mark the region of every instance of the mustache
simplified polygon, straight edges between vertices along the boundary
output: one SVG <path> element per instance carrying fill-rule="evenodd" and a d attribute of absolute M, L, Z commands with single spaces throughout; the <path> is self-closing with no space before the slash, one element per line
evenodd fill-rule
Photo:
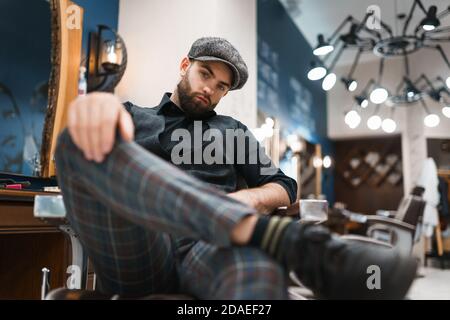
<path fill-rule="evenodd" d="M 211 102 L 210 97 L 203 94 L 194 94 L 193 97 L 199 97 L 205 100 L 211 105 Z"/>

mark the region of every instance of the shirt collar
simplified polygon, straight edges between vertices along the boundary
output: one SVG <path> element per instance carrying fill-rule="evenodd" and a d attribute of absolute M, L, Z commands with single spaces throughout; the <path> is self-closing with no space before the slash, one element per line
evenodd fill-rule
<path fill-rule="evenodd" d="M 166 92 L 163 96 L 159 104 L 156 108 L 157 112 L 157 114 L 161 114 L 163 111 L 163 110 L 172 105 L 176 108 L 179 109 L 170 99 L 170 98 L 172 94 L 168 92 Z"/>

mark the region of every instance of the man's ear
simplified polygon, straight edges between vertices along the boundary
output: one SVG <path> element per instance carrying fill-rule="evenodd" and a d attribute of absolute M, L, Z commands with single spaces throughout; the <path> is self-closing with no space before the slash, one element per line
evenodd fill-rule
<path fill-rule="evenodd" d="M 182 76 L 182 77 L 186 75 L 187 71 L 189 68 L 191 64 L 191 63 L 188 57 L 184 57 L 181 62 L 180 67 L 180 76 Z"/>

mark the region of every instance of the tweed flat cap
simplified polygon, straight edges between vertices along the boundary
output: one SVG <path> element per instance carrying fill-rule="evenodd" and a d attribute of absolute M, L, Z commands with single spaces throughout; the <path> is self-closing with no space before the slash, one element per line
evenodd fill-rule
<path fill-rule="evenodd" d="M 204 61 L 219 61 L 223 62 L 229 66 L 233 73 L 233 81 L 230 90 L 234 90 L 242 88 L 248 79 L 248 70 L 246 65 L 238 51 L 225 39 L 217 37 L 204 37 L 197 40 L 193 43 L 187 57 L 195 60 Z"/>

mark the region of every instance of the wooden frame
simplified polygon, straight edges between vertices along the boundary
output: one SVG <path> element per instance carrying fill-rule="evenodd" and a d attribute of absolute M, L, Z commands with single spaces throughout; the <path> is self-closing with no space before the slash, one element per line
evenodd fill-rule
<path fill-rule="evenodd" d="M 78 95 L 78 80 L 81 58 L 83 9 L 69 0 L 50 0 L 51 16 L 51 30 L 52 46 L 51 61 L 52 67 L 49 84 L 48 105 L 43 132 L 42 146 L 41 151 L 42 177 L 48 177 L 55 176 L 54 152 L 58 135 L 66 125 L 68 104 Z M 71 27 L 68 23 L 67 19 L 74 14 L 78 14 L 78 23 L 75 27 Z"/>

